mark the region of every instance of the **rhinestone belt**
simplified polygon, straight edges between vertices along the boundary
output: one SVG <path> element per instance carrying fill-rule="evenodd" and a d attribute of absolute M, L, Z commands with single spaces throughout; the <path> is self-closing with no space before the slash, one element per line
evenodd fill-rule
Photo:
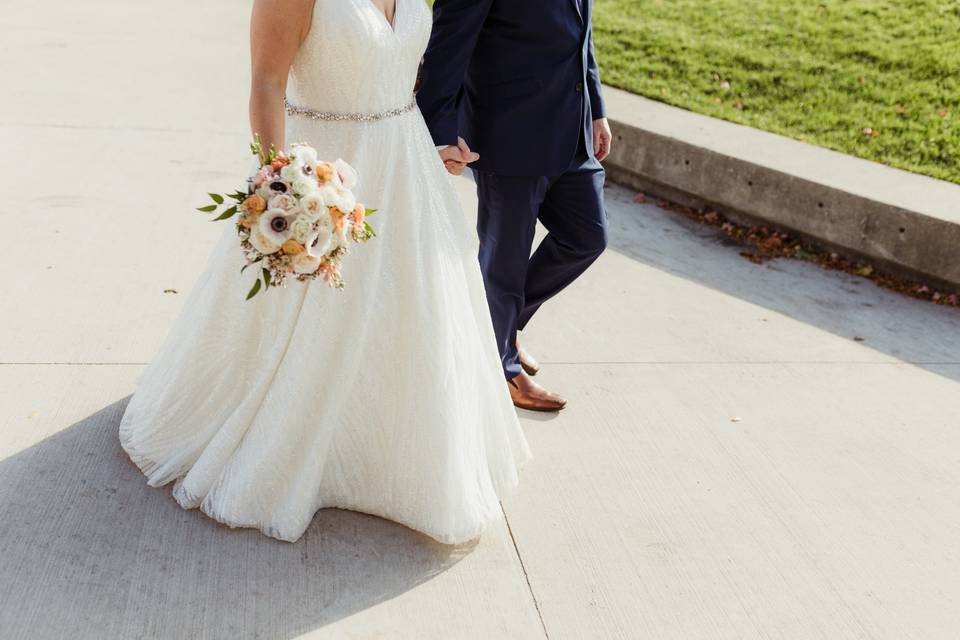
<path fill-rule="evenodd" d="M 367 114 L 331 113 L 318 111 L 313 109 L 292 104 L 285 98 L 286 114 L 305 117 L 313 120 L 335 122 L 349 121 L 358 122 L 367 122 L 378 121 L 401 115 L 413 110 L 417 105 L 415 97 L 406 106 L 377 113 Z"/>

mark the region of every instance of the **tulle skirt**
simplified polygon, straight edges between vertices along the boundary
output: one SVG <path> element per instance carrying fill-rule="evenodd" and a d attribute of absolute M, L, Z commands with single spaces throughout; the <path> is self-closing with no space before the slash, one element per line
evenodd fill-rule
<path fill-rule="evenodd" d="M 442 167 L 418 110 L 379 122 L 320 122 L 294 117 L 288 120 L 287 142 L 309 141 L 324 159 L 344 158 L 359 171 L 358 198 L 380 212 L 370 219 L 378 237 L 353 249 L 344 266 L 345 291 L 332 290 L 320 281 L 307 284 L 294 281 L 245 301 L 253 275 L 239 276 L 243 261 L 234 231 L 229 224 L 158 355 L 147 368 L 119 426 L 121 444 L 154 487 L 174 482 L 173 497 L 185 508 L 197 508 L 228 526 L 256 528 L 277 539 L 294 541 L 302 535 L 319 509 L 335 506 L 385 517 L 450 544 L 474 539 L 500 513 L 499 498 L 517 484 L 518 469 L 531 455 L 506 390 L 476 257 L 476 236 Z"/>

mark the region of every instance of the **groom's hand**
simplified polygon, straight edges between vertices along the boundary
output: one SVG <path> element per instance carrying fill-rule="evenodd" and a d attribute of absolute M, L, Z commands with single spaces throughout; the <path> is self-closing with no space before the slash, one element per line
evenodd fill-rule
<path fill-rule="evenodd" d="M 598 160 L 602 161 L 610 154 L 612 142 L 612 135 L 607 118 L 601 118 L 593 121 L 593 135 L 594 151 Z"/>
<path fill-rule="evenodd" d="M 474 162 L 479 159 L 480 155 L 472 151 L 462 137 L 458 137 L 458 146 L 447 146 L 439 149 L 439 154 L 448 172 L 457 176 L 461 175 L 467 164 Z"/>

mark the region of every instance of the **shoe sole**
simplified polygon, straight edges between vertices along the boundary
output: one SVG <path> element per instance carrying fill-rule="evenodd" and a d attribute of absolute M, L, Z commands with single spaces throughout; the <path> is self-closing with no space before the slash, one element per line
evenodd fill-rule
<path fill-rule="evenodd" d="M 566 404 L 560 406 L 555 408 L 542 407 L 538 406 L 527 406 L 513 401 L 514 407 L 530 411 L 540 412 L 545 413 L 557 413 L 561 411 L 565 408 Z"/>

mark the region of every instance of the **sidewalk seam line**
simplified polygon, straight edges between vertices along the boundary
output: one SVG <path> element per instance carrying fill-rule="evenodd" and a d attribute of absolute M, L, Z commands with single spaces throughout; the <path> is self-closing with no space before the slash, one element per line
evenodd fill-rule
<path fill-rule="evenodd" d="M 150 364 L 146 362 L 75 362 L 63 361 L 61 362 L 0 362 L 0 366 L 144 366 Z"/>
<path fill-rule="evenodd" d="M 519 550 L 518 545 L 505 509 L 502 503 L 500 505 L 512 544 L 514 548 L 516 556 L 520 564 L 527 586 L 541 625 L 544 635 L 547 640 L 550 638 L 538 600 L 535 594 L 524 562 Z"/>

